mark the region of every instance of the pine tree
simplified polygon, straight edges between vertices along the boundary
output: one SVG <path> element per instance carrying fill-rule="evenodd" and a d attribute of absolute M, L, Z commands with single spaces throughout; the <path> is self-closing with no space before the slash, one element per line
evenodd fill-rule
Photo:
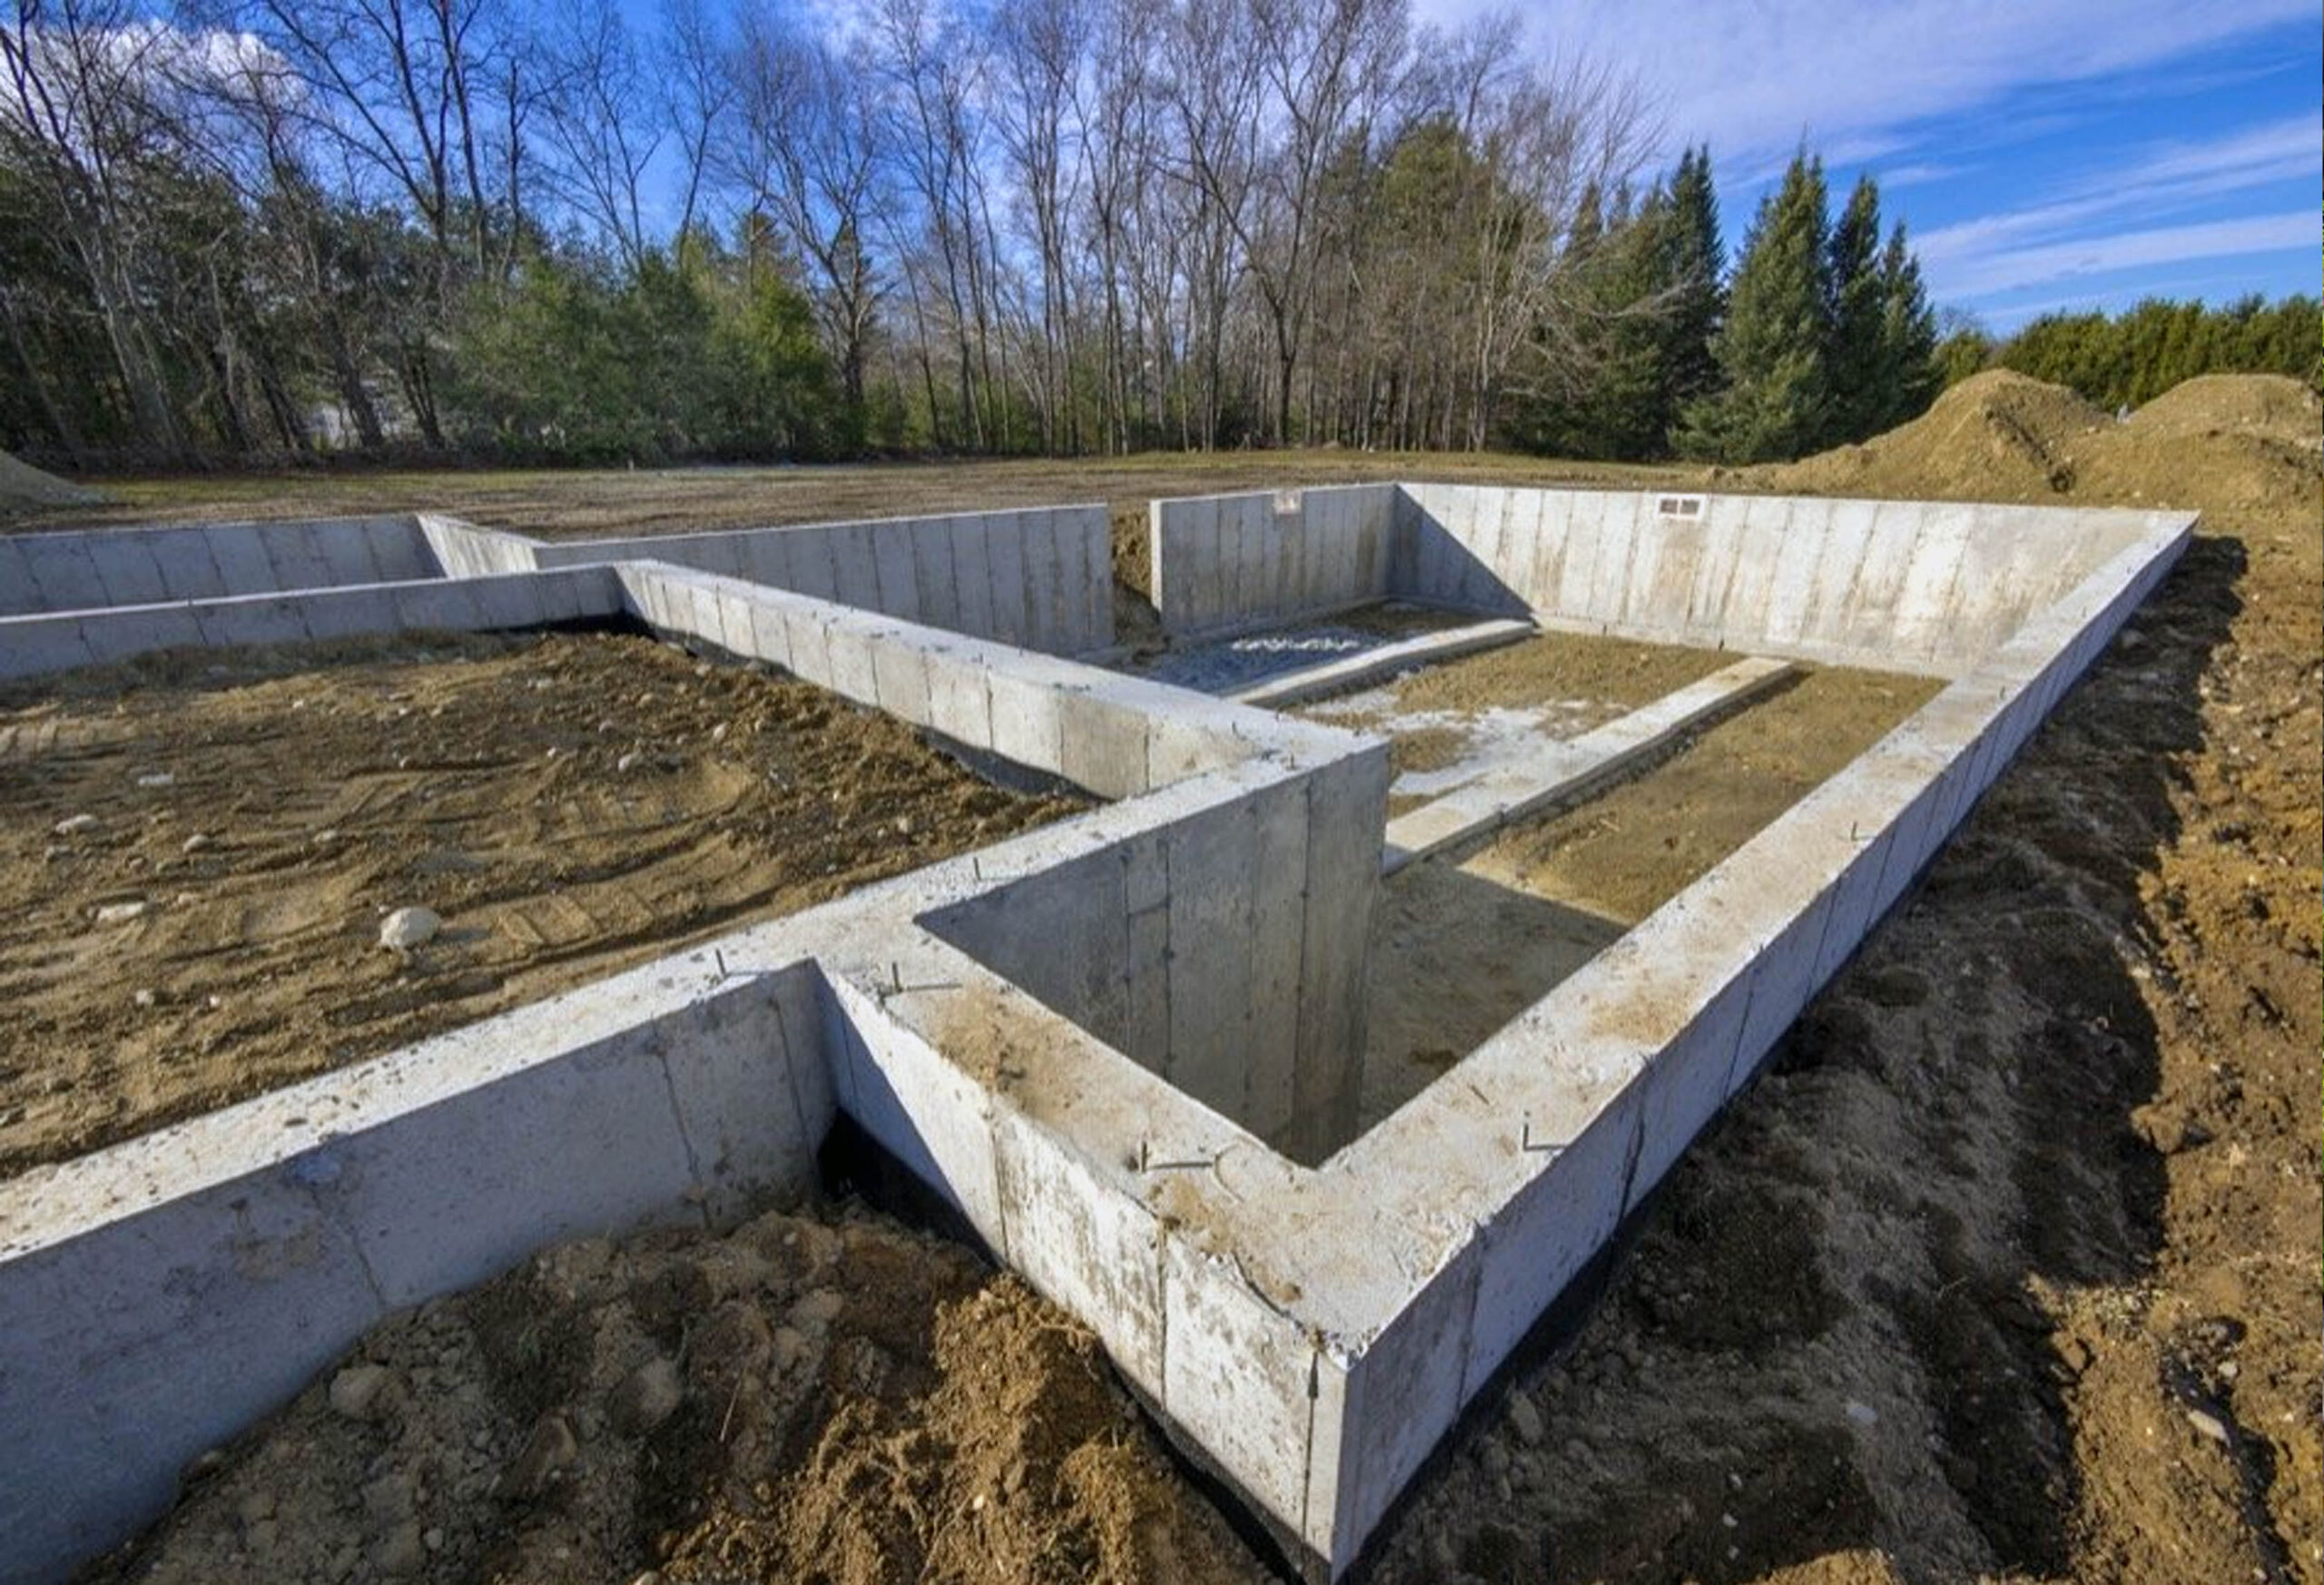
<path fill-rule="evenodd" d="M 1870 175 L 1858 180 L 1829 238 L 1827 264 L 1827 359 L 1830 393 L 1824 430 L 1816 439 L 1815 448 L 1860 440 L 1881 430 L 1892 404 L 1885 338 L 1886 290 L 1883 273 L 1877 189 Z"/>
<path fill-rule="evenodd" d="M 1708 144 L 1683 154 L 1670 184 L 1666 234 L 1667 271 L 1674 297 L 1663 334 L 1664 415 L 1661 445 L 1668 448 L 1688 407 L 1709 393 L 1718 381 L 1718 367 L 1712 346 L 1725 317 L 1724 258 Z"/>
<path fill-rule="evenodd" d="M 1800 456 L 1825 433 L 1829 396 L 1826 324 L 1827 312 L 1826 187 L 1821 162 L 1802 151 L 1795 157 L 1778 191 L 1763 201 L 1750 228 L 1731 283 L 1726 320 L 1713 343 L 1722 387 L 1689 409 L 1683 439 L 1688 453 L 1736 463 Z"/>
<path fill-rule="evenodd" d="M 1924 286 L 1917 261 L 1908 248 L 1901 222 L 1892 230 L 1881 260 L 1881 362 L 1886 374 L 1885 399 L 1866 434 L 1878 433 L 1922 414 L 1942 387 L 1945 379 L 1937 359 L 1937 322 Z"/>

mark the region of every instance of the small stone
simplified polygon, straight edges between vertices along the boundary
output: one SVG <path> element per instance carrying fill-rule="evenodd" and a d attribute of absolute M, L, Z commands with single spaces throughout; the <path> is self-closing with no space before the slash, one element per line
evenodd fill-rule
<path fill-rule="evenodd" d="M 150 1009 L 157 1004 L 158 997 L 152 989 L 141 989 L 133 993 L 133 999 L 134 1005 L 140 1009 Z"/>
<path fill-rule="evenodd" d="M 503 1487 L 507 1495 L 522 1500 L 539 1495 L 559 1473 L 578 1458 L 579 1444 L 568 1422 L 560 1414 L 549 1414 L 535 1426 L 523 1449 L 504 1473 Z"/>
<path fill-rule="evenodd" d="M 728 724 L 721 723 L 713 728 L 709 735 L 713 743 L 724 743 L 729 734 Z"/>
<path fill-rule="evenodd" d="M 1521 1441 L 1529 1447 L 1540 1446 L 1545 1433 L 1545 1427 L 1540 1412 L 1530 1398 L 1521 1393 L 1513 1393 L 1509 1403 L 1508 1417 Z"/>
<path fill-rule="evenodd" d="M 204 851 L 212 845 L 212 839 L 205 833 L 196 832 L 185 839 L 182 845 L 182 852 L 190 855 Z"/>
<path fill-rule="evenodd" d="M 1845 1406 L 1846 1416 L 1857 1426 L 1868 1429 L 1876 1425 L 1879 1418 L 1877 1412 L 1872 1407 L 1858 1401 L 1849 1400 Z"/>
<path fill-rule="evenodd" d="M 379 940 L 382 948 L 401 951 L 409 951 L 434 938 L 443 926 L 440 917 L 429 909 L 419 906 L 408 906 L 393 910 L 381 922 Z"/>
<path fill-rule="evenodd" d="M 439 1527 L 430 1527 L 423 1532 L 422 1541 L 425 1547 L 430 1552 L 439 1552 L 446 1543 L 447 1536 L 443 1529 Z"/>
<path fill-rule="evenodd" d="M 778 1372 L 787 1373 L 796 1367 L 807 1351 L 807 1340 L 800 1331 L 788 1325 L 776 1328 L 772 1340 L 774 1361 Z"/>
<path fill-rule="evenodd" d="M 391 1372 L 378 1363 L 359 1363 L 343 1368 L 333 1376 L 328 1390 L 328 1403 L 332 1411 L 343 1417 L 358 1421 L 370 1419 L 391 1379 Z"/>
<path fill-rule="evenodd" d="M 258 1491 L 244 1496 L 236 1506 L 237 1517 L 246 1525 L 252 1525 L 272 1517 L 276 1511 L 275 1499 L 271 1491 Z"/>
<path fill-rule="evenodd" d="M 616 761 L 615 767 L 617 773 L 627 773 L 643 763 L 644 756 L 640 752 L 634 751 L 622 754 Z"/>
<path fill-rule="evenodd" d="M 147 913 L 150 905 L 145 901 L 133 901 L 103 905 L 95 910 L 95 921 L 101 925 L 113 925 L 133 921 Z"/>
<path fill-rule="evenodd" d="M 82 813 L 60 821 L 53 828 L 54 834 L 67 837 L 89 833 L 97 830 L 100 822 L 93 814 Z"/>
<path fill-rule="evenodd" d="M 325 828 L 315 832 L 310 840 L 317 845 L 328 845 L 337 841 L 340 833 L 336 828 Z"/>
<path fill-rule="evenodd" d="M 2191 1409 L 2186 1412 L 2189 1423 L 2200 1435 L 2223 1445 L 2229 1445 L 2231 1440 L 2226 1425 L 2218 1418 L 2204 1411 Z"/>
<path fill-rule="evenodd" d="M 656 1356 L 631 1371 L 614 1389 L 607 1405 L 609 1417 L 615 1428 L 628 1436 L 643 1436 L 655 1430 L 675 1412 L 683 1400 L 683 1387 L 676 1363 L 665 1357 Z"/>
<path fill-rule="evenodd" d="M 155 772 L 138 775 L 135 779 L 135 783 L 139 788 L 157 790 L 173 786 L 175 779 L 173 773 L 167 772 Z"/>

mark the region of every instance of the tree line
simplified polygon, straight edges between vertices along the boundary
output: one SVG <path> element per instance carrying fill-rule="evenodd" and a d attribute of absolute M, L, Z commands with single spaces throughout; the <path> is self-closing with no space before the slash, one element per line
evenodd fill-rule
<path fill-rule="evenodd" d="M 900 452 L 1081 454 L 1302 443 L 1392 448 L 1522 446 L 1588 456 L 1759 458 L 1866 435 L 1928 399 L 1935 332 L 1915 263 L 1866 181 L 1830 220 L 1821 165 L 1803 150 L 1726 270 L 1707 148 L 1649 181 L 1654 117 L 1633 83 L 1586 63 L 1541 65 L 1502 17 L 1445 32 L 1413 26 L 1403 0 L 875 0 L 847 25 L 815 25 L 769 0 L 669 0 L 644 24 L 614 0 L 527 10 L 512 0 L 193 0 L 167 21 L 131 0 L 18 5 L 0 50 L 0 443 L 77 467 L 407 454 L 568 461 L 824 458 Z"/>
<path fill-rule="evenodd" d="M 2200 302 L 2150 299 L 2116 316 L 2095 312 L 2043 314 L 2005 339 L 1997 339 L 1973 324 L 1955 327 L 1943 340 L 1937 351 L 1945 383 L 1951 384 L 1987 368 L 2005 368 L 2072 389 L 2096 404 L 2112 409 L 2139 407 L 2188 379 L 2209 373 L 2276 373 L 2298 379 L 2324 393 L 2324 314 L 2316 297 L 2295 293 L 2272 304 L 2253 294 L 2215 309 Z"/>

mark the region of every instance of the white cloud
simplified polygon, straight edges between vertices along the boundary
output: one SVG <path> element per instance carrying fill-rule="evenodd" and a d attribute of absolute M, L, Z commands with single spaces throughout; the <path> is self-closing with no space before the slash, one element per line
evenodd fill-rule
<path fill-rule="evenodd" d="M 1671 136 L 1680 143 L 1708 140 L 1723 166 L 1736 172 L 1785 157 L 1803 138 L 1827 152 L 1854 145 L 1893 146 L 1899 130 L 1931 118 L 1986 107 L 2015 89 L 2084 83 L 2163 63 L 2278 24 L 2314 21 L 2314 0 L 2219 0 L 2195 6 L 2180 0 L 2124 0 L 2102 11 L 2085 0 L 1901 0 L 1872 6 L 1850 0 L 1638 0 L 1616 7 L 1585 0 L 1551 0 L 1528 11 L 1529 39 L 1535 49 L 1581 49 L 1594 58 L 1634 69 L 1663 99 Z M 1491 8 L 1492 0 L 1417 0 L 1416 15 L 1424 20 L 1455 24 Z"/>
<path fill-rule="evenodd" d="M 2046 283 L 2190 261 L 2296 249 L 2313 251 L 2319 245 L 2319 216 L 2313 208 L 2280 213 L 2204 222 L 1987 250 L 1954 260 L 1942 267 L 1925 259 L 1935 295 L 1950 298 L 1978 298 Z"/>
<path fill-rule="evenodd" d="M 2314 121 L 2297 117 L 2236 129 L 2203 142 L 2169 141 L 2119 150 L 2101 164 L 2059 185 L 2043 202 L 1940 227 L 1918 235 L 1915 246 L 1938 295 L 1978 296 L 2083 271 L 2079 261 L 2125 243 L 2123 264 L 2166 261 L 2132 259 L 2133 239 L 2178 239 L 2171 246 L 2201 246 L 2202 252 L 2170 255 L 2176 258 L 2218 256 L 2232 223 L 2197 206 L 2286 183 L 2324 182 L 2324 153 Z M 2255 221 L 2271 237 L 2282 216 L 2265 216 Z M 2139 227 L 2128 239 L 2115 234 L 2125 224 Z M 2310 215 L 2308 241 L 2314 244 L 2317 226 Z M 2262 201 L 2279 203 L 2282 194 L 2270 192 Z"/>

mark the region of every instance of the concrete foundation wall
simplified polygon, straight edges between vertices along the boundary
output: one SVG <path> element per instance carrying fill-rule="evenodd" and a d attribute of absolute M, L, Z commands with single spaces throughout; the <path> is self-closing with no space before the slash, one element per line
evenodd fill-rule
<path fill-rule="evenodd" d="M 644 559 L 695 568 L 961 634 L 1067 656 L 1110 648 L 1114 643 L 1109 524 L 1102 505 L 541 545 L 532 547 L 540 566 Z"/>
<path fill-rule="evenodd" d="M 461 578 L 533 571 L 543 565 L 537 557 L 538 545 L 526 537 L 474 525 L 442 514 L 422 513 L 416 519 L 431 554 L 444 576 Z"/>
<path fill-rule="evenodd" d="M 1151 1072 L 1296 1159 L 1317 1160 L 1352 1136 L 1360 1092 L 1369 925 L 1379 886 L 1378 840 L 1389 776 L 1385 745 L 1374 745 L 1323 766 L 1282 776 L 1175 819 L 1153 822 L 1129 840 L 1059 863 L 921 920 L 922 925 Z"/>
<path fill-rule="evenodd" d="M 1341 1235 L 1384 1247 L 1400 1219 L 1432 1253 L 1404 1255 L 1419 1281 L 1342 1357 L 1341 1424 L 1327 1440 L 1335 1463 L 1311 1463 L 1310 1516 L 1328 1496 L 1334 1520 L 1311 1541 L 1335 1573 L 1347 1566 L 1435 1442 L 1619 1223 L 1640 1203 L 1936 852 L 2019 746 L 2184 549 L 2184 525 L 2120 551 L 1993 651 L 1981 665 L 1466 1058 L 1445 1082 L 1333 1159 L 1324 1176 L 1396 1189 L 1373 1197 L 1368 1226 Z M 1325 1268 L 1338 1251 L 1284 1254 Z M 1422 1159 L 1437 1165 L 1425 1184 L 1405 1176 Z M 1328 1279 L 1318 1270 L 1299 1273 L 1321 1293 Z M 1470 1228 L 1451 1241 L 1427 1229 Z"/>
<path fill-rule="evenodd" d="M 50 1580 L 159 1513 L 173 1497 L 182 1468 L 283 1402 L 368 1329 L 397 1310 L 483 1280 L 551 1242 L 662 1225 L 702 1225 L 743 1215 L 769 1187 L 809 1185 L 833 1108 L 823 1045 L 828 990 L 812 966 L 674 992 L 665 966 L 655 964 L 582 991 L 0 1186 L 0 1422 L 15 1432 L 0 1440 L 0 1576 Z"/>
<path fill-rule="evenodd" d="M 434 577 L 441 571 L 415 517 L 399 515 L 296 522 L 199 525 L 0 536 L 0 616 L 193 600 Z"/>
<path fill-rule="evenodd" d="M 1400 494 L 1391 587 L 1402 596 L 1500 615 L 1530 615 L 1545 626 L 1957 676 L 2152 525 L 2150 513 L 1994 506 L 1409 485 Z"/>
<path fill-rule="evenodd" d="M 281 644 L 427 630 L 485 631 L 525 628 L 622 615 L 625 608 L 621 587 L 612 569 L 589 567 L 555 573 L 326 588 L 297 593 L 0 618 L 0 680 L 29 677 L 85 665 L 112 663 L 162 649 Z"/>
<path fill-rule="evenodd" d="M 1390 541 L 1396 511 L 1397 486 L 1359 485 L 1154 501 L 1151 507 L 1151 585 L 1156 605 L 1166 628 L 1175 635 L 1198 634 L 1333 610 L 1389 595 Z"/>

